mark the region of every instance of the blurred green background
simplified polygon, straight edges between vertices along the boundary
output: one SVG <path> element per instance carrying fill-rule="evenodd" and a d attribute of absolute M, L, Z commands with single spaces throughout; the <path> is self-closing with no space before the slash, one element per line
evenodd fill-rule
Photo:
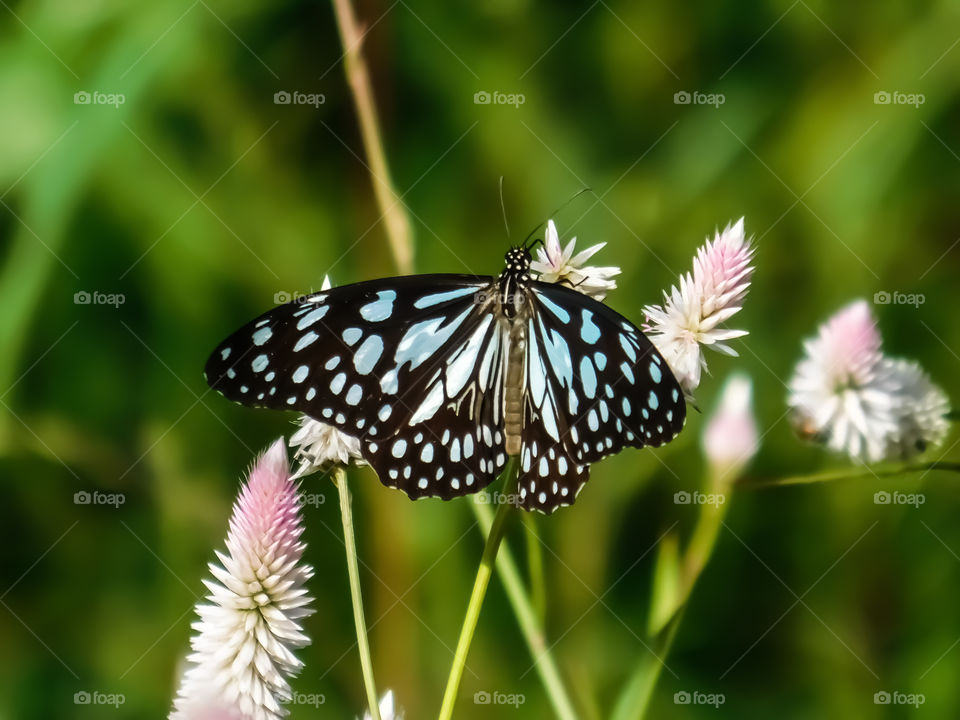
<path fill-rule="evenodd" d="M 237 482 L 257 451 L 292 431 L 291 416 L 238 408 L 207 390 L 200 371 L 212 345 L 286 293 L 317 290 L 326 272 L 339 284 L 394 273 L 366 168 L 331 8 L 327 3 L 26 1 L 0 7 L 0 471 L 3 479 L 0 608 L 0 718 L 159 717 L 169 706 L 206 564 L 221 545 Z M 498 195 L 499 176 L 514 239 L 586 185 L 593 189 L 555 215 L 562 235 L 609 243 L 597 260 L 624 268 L 610 304 L 634 320 L 685 269 L 702 238 L 742 214 L 758 245 L 755 283 L 735 326 L 749 329 L 738 360 L 714 355 L 697 399 L 709 410 L 723 378 L 735 368 L 751 374 L 764 446 L 747 474 L 753 480 L 843 466 L 844 461 L 796 441 L 784 416 L 785 384 L 805 337 L 843 302 L 883 291 L 924 294 L 924 305 L 875 305 L 888 351 L 918 359 L 951 396 L 957 397 L 960 132 L 960 2 L 843 4 L 811 0 L 722 4 L 706 2 L 484 3 L 479 7 L 401 0 L 359 5 L 393 178 L 414 223 L 417 271 L 497 273 L 507 244 Z M 955 479 L 933 472 L 927 476 L 737 493 L 713 558 L 693 596 L 651 708 L 650 718 L 960 717 L 960 530 Z M 547 635 L 584 718 L 602 718 L 641 657 L 656 541 L 669 527 L 688 535 L 696 509 L 673 504 L 674 491 L 697 488 L 705 471 L 699 441 L 705 416 L 693 413 L 681 438 L 657 452 L 631 450 L 597 465 L 576 506 L 535 520 L 547 566 Z M 412 503 L 364 470 L 353 473 L 358 537 L 377 676 L 413 719 L 435 715 L 483 542 L 465 501 Z M 305 510 L 316 607 L 297 691 L 324 695 L 320 708 L 295 707 L 293 717 L 355 717 L 364 706 L 335 493 L 316 477 L 308 483 L 329 501 Z M 458 717 L 547 717 L 549 706 L 500 585 L 494 578 L 464 679 Z M 897 486 L 926 493 L 920 509 L 874 505 L 873 492 Z M 920 710 L 873 704 L 878 690 L 925 694 Z M 522 708 L 475 706 L 474 691 L 523 693 Z M 121 708 L 74 705 L 76 691 L 124 694 Z M 74 493 L 94 490 L 126 496 L 120 507 L 74 504 Z M 674 692 L 723 693 L 722 707 L 675 705 Z M 323 94 L 322 105 L 274 104 L 279 91 Z M 518 106 L 474 103 L 480 91 L 524 95 Z M 122 294 L 123 304 L 76 304 L 77 292 Z M 923 94 L 922 104 L 877 103 L 877 92 Z M 723 95 L 723 104 L 676 103 L 680 91 Z M 522 560 L 525 540 L 516 522 L 509 539 Z M 957 459 L 952 437 L 941 454 Z"/>

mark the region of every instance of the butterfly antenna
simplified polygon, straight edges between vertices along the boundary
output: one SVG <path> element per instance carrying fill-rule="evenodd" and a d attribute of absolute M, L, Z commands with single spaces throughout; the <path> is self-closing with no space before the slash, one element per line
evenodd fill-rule
<path fill-rule="evenodd" d="M 551 218 L 567 207 L 570 203 L 584 193 L 595 192 L 589 187 L 583 187 L 565 201 L 551 213 L 547 217 Z M 534 240 L 530 242 L 531 236 L 543 227 L 545 221 L 540 221 L 527 235 L 524 242 L 525 247 L 529 250 L 538 244 L 543 242 L 542 238 Z"/>
<path fill-rule="evenodd" d="M 499 179 L 499 190 L 501 207 L 503 219 L 508 240 L 509 240 L 510 236 L 510 231 L 506 213 L 505 206 L 503 191 L 503 183 L 504 177 L 501 175 Z"/>

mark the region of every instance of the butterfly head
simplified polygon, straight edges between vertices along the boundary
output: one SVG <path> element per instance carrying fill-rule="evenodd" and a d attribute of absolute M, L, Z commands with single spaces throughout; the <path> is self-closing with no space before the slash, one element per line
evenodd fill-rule
<path fill-rule="evenodd" d="M 519 309 L 523 305 L 525 292 L 530 281 L 529 269 L 532 259 L 530 251 L 522 246 L 512 248 L 505 254 L 505 268 L 501 273 L 499 279 L 501 307 L 506 316 L 511 318 L 515 317 Z"/>

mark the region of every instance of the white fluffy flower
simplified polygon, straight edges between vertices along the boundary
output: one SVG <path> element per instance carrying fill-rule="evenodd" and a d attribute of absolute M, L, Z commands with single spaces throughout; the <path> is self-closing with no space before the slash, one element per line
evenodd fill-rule
<path fill-rule="evenodd" d="M 403 712 L 395 707 L 395 702 L 392 690 L 388 690 L 380 701 L 378 707 L 381 720 L 403 720 L 404 716 Z M 363 720 L 371 720 L 372 716 L 368 710 L 364 715 Z"/>
<path fill-rule="evenodd" d="M 860 460 L 873 462 L 886 459 L 905 459 L 941 442 L 949 429 L 945 416 L 949 409 L 949 400 L 915 362 L 883 356 L 881 339 L 869 307 L 865 301 L 859 300 L 843 308 L 819 328 L 818 336 L 804 342 L 805 356 L 798 364 L 789 385 L 788 403 L 793 412 L 794 424 L 800 434 L 823 442 L 830 448 Z"/>
<path fill-rule="evenodd" d="M 537 257 L 530 265 L 531 271 L 538 274 L 538 279 L 545 282 L 563 283 L 600 301 L 604 299 L 607 293 L 616 288 L 616 283 L 612 278 L 621 272 L 619 267 L 609 267 L 585 266 L 586 262 L 607 243 L 601 243 L 590 247 L 574 255 L 576 238 L 572 238 L 567 244 L 565 248 L 561 248 L 558 233 L 553 221 L 549 220 L 546 228 L 543 247 L 537 249 Z"/>
<path fill-rule="evenodd" d="M 680 276 L 679 285 L 664 293 L 664 305 L 646 306 L 643 310 L 646 318 L 645 329 L 688 395 L 700 384 L 701 373 L 707 366 L 700 347 L 704 345 L 731 356 L 738 355 L 725 341 L 746 335 L 748 331 L 727 329 L 718 327 L 740 310 L 750 284 L 753 268 L 750 264 L 754 251 L 744 233 L 744 221 L 742 217 L 699 248 L 693 262 L 693 271 Z"/>
<path fill-rule="evenodd" d="M 306 415 L 302 415 L 299 419 L 300 428 L 290 437 L 289 445 L 295 449 L 295 458 L 299 463 L 293 478 L 299 478 L 335 464 L 345 465 L 353 461 L 357 464 L 363 464 L 359 439 L 344 433 L 335 427 Z"/>
<path fill-rule="evenodd" d="M 293 476 L 296 479 L 336 464 L 346 465 L 352 460 L 362 464 L 359 439 L 346 434 L 335 427 L 307 415 L 302 415 L 299 419 L 300 428 L 290 437 L 289 444 L 295 451 L 295 457 L 299 464 Z M 320 291 L 329 290 L 332 286 L 329 276 L 325 276 Z"/>
<path fill-rule="evenodd" d="M 283 440 L 278 440 L 257 460 L 234 506 L 226 542 L 227 553 L 216 552 L 221 565 L 209 564 L 214 579 L 203 581 L 210 593 L 196 608 L 199 620 L 193 624 L 192 648 L 170 719 L 175 720 L 205 720 L 215 718 L 236 718 L 240 720 L 275 720 L 289 715 L 283 704 L 292 695 L 288 680 L 303 667 L 292 651 L 310 643 L 299 622 L 311 613 L 305 583 L 314 571 L 301 561 L 305 545 L 300 540 L 303 528 L 296 482 L 291 479 Z"/>
<path fill-rule="evenodd" d="M 737 373 L 729 378 L 723 388 L 718 406 L 707 421 L 703 438 L 703 448 L 709 464 L 718 480 L 734 480 L 755 454 L 759 445 L 758 430 L 751 406 L 752 384 L 748 375 Z"/>

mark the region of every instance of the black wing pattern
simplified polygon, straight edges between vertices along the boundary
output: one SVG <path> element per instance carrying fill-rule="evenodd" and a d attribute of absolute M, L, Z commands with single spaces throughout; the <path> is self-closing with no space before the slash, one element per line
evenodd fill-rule
<path fill-rule="evenodd" d="M 532 282 L 531 294 L 534 307 L 527 320 L 527 345 L 525 369 L 525 413 L 519 484 L 520 505 L 550 513 L 557 507 L 571 504 L 587 479 L 590 464 L 627 447 L 658 446 L 674 438 L 684 425 L 686 408 L 682 390 L 660 354 L 642 332 L 615 311 L 581 293 L 556 284 Z"/>
<path fill-rule="evenodd" d="M 411 498 L 437 496 L 446 499 L 478 491 L 496 478 L 506 462 L 501 414 L 504 331 L 490 307 L 494 278 L 459 275 L 434 275 L 391 278 L 338 287 L 275 308 L 235 332 L 216 348 L 204 369 L 209 385 L 228 398 L 244 405 L 302 412 L 361 439 L 361 453 L 384 484 L 404 490 Z"/>

